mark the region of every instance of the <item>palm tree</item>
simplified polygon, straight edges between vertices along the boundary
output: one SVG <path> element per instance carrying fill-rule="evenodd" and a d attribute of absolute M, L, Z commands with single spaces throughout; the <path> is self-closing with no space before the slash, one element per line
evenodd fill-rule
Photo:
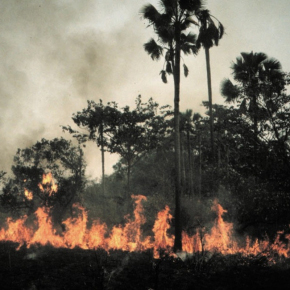
<path fill-rule="evenodd" d="M 224 33 L 224 28 L 220 21 L 211 15 L 209 10 L 205 9 L 206 10 L 200 10 L 196 17 L 199 21 L 199 33 L 198 38 L 196 43 L 198 47 L 203 46 L 205 50 L 207 75 L 208 93 L 209 106 L 210 124 L 211 148 L 212 160 L 214 160 L 214 146 L 213 125 L 214 121 L 213 121 L 212 98 L 211 70 L 210 65 L 210 51 L 209 53 L 210 48 L 214 46 L 214 45 L 218 46 L 219 41 L 222 37 Z"/>
<path fill-rule="evenodd" d="M 158 38 L 157 42 L 152 38 L 144 45 L 145 51 L 150 55 L 153 60 L 159 60 L 164 53 L 165 60 L 164 67 L 160 74 L 163 82 L 167 83 L 167 75 L 173 74 L 174 84 L 174 130 L 175 164 L 176 177 L 175 180 L 175 234 L 174 251 L 182 250 L 182 234 L 181 211 L 180 199 L 181 193 L 181 172 L 180 165 L 181 161 L 180 150 L 179 113 L 180 114 L 179 106 L 180 96 L 180 73 L 181 51 L 186 55 L 190 53 L 197 54 L 196 41 L 196 35 L 191 33 L 186 34 L 186 29 L 196 23 L 192 18 L 201 7 L 203 1 L 199 0 L 160 0 L 160 12 L 151 4 L 145 5 L 141 10 L 142 16 L 149 21 L 149 25 L 152 26 Z M 184 63 L 184 75 L 188 76 L 188 69 Z"/>
<path fill-rule="evenodd" d="M 258 137 L 259 133 L 258 122 L 267 116 L 265 109 L 260 105 L 263 102 L 269 105 L 269 97 L 267 91 L 275 89 L 278 94 L 282 87 L 278 85 L 273 86 L 275 83 L 279 83 L 283 75 L 280 62 L 272 58 L 268 58 L 265 53 L 246 53 L 242 52 L 240 57 L 236 57 L 236 62 L 232 64 L 231 68 L 233 72 L 233 78 L 239 84 L 235 85 L 229 79 L 225 79 L 222 83 L 221 88 L 221 94 L 226 98 L 226 102 L 231 102 L 240 101 L 240 108 L 241 112 L 247 114 L 253 123 L 254 137 L 254 151 L 256 157 L 258 142 L 259 142 Z"/>

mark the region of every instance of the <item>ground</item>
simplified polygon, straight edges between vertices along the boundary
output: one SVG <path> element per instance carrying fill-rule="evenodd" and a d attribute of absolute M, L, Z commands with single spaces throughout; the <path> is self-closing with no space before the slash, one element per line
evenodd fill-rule
<path fill-rule="evenodd" d="M 162 259 L 154 259 L 151 251 L 140 253 L 131 253 L 119 251 L 112 251 L 108 253 L 101 249 L 93 250 L 54 248 L 50 246 L 40 247 L 33 246 L 29 250 L 24 246 L 17 250 L 18 245 L 8 242 L 0 242 L 0 273 L 1 289 L 49 290 L 58 289 L 94 289 L 98 290 L 111 289 L 165 290 L 176 289 L 180 290 L 193 289 L 199 290 L 214 289 L 225 290 L 238 289 L 290 289 L 290 260 L 278 258 L 275 264 L 271 263 L 263 256 L 246 258 L 239 255 L 229 255 L 225 256 L 209 253 L 197 254 L 184 261 L 178 258 L 174 258 L 162 253 Z"/>

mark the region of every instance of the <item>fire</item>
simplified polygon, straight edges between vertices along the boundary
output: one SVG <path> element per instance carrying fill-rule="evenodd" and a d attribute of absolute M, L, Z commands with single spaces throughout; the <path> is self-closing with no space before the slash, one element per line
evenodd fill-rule
<path fill-rule="evenodd" d="M 38 184 L 39 187 L 42 192 L 48 193 L 49 196 L 51 196 L 55 193 L 56 193 L 58 189 L 57 184 L 56 185 L 52 176 L 51 172 L 47 173 L 49 174 L 43 174 L 42 183 Z"/>
<path fill-rule="evenodd" d="M 127 222 L 124 227 L 120 226 L 114 226 L 111 233 L 110 237 L 107 241 L 108 249 L 117 249 L 131 251 L 144 250 L 150 247 L 150 242 L 148 237 L 142 240 L 141 226 L 146 222 L 146 218 L 143 214 L 143 207 L 141 202 L 144 200 L 147 200 L 145 196 L 139 195 L 134 195 L 130 196 L 135 200 L 134 220 L 130 220 L 127 216 Z"/>
<path fill-rule="evenodd" d="M 19 243 L 19 248 L 28 240 L 32 237 L 33 233 L 33 231 L 25 226 L 25 221 L 26 223 L 27 216 L 25 216 L 21 219 L 17 219 L 19 220 L 13 221 L 11 218 L 7 218 L 7 229 L 2 228 L 0 231 L 0 240 L 5 241 L 10 241 L 14 242 Z"/>
<path fill-rule="evenodd" d="M 174 240 L 173 236 L 168 236 L 167 232 L 170 228 L 170 222 L 172 219 L 172 215 L 169 213 L 170 209 L 168 206 L 165 206 L 165 209 L 159 212 L 156 220 L 153 227 L 154 237 L 154 256 L 157 257 L 158 255 L 157 250 L 160 249 L 172 248 L 173 246 Z"/>
<path fill-rule="evenodd" d="M 32 200 L 33 198 L 33 193 L 29 191 L 25 188 L 24 190 L 24 194 L 27 199 L 28 200 Z"/>
<path fill-rule="evenodd" d="M 158 213 L 152 230 L 153 236 L 144 236 L 142 232 L 142 227 L 146 222 L 143 205 L 147 198 L 141 195 L 132 195 L 135 207 L 134 206 L 133 217 L 127 216 L 125 225 L 116 225 L 110 231 L 106 224 L 98 220 L 92 222 L 91 228 L 88 228 L 88 214 L 85 208 L 78 204 L 73 204 L 73 209 L 76 214 L 72 217 L 68 218 L 62 222 L 65 229 L 62 233 L 57 232 L 52 221 L 49 207 L 42 207 L 37 209 L 35 213 L 35 226 L 32 228 L 27 225 L 27 215 L 15 221 L 10 218 L 6 219 L 6 225 L 0 231 L 0 241 L 10 241 L 18 243 L 20 247 L 24 245 L 28 247 L 32 245 L 45 245 L 49 244 L 55 247 L 72 248 L 79 247 L 83 249 L 93 249 L 102 248 L 106 250 L 143 251 L 152 248 L 155 258 L 159 258 L 159 249 L 172 253 L 174 241 L 174 235 L 169 234 L 171 225 L 172 216 L 170 212 L 170 208 L 167 206 Z M 262 255 L 267 256 L 271 260 L 270 253 L 274 253 L 280 256 L 290 257 L 290 235 L 284 235 L 288 243 L 281 242 L 281 237 L 284 233 L 278 232 L 276 238 L 272 244 L 268 239 L 261 241 L 257 239 L 253 241 L 248 236 L 241 247 L 233 233 L 233 224 L 226 222 L 222 216 L 228 212 L 215 200 L 211 209 L 216 213 L 216 218 L 211 229 L 207 231 L 203 228 L 197 228 L 194 235 L 189 235 L 185 232 L 182 233 L 182 242 L 183 250 L 188 253 L 203 252 L 203 251 L 216 252 L 223 254 Z M 39 184 L 39 188 L 49 195 L 57 193 L 57 186 L 52 177 L 51 173 L 43 175 L 42 184 Z M 25 189 L 25 197 L 29 200 L 33 200 L 33 193 Z"/>
<path fill-rule="evenodd" d="M 211 209 L 218 215 L 211 230 L 210 234 L 205 234 L 205 244 L 206 250 L 213 251 L 218 251 L 223 254 L 234 253 L 236 252 L 236 244 L 232 237 L 233 225 L 232 223 L 228 223 L 223 220 L 222 215 L 228 211 L 223 209 L 221 205 L 215 200 Z"/>

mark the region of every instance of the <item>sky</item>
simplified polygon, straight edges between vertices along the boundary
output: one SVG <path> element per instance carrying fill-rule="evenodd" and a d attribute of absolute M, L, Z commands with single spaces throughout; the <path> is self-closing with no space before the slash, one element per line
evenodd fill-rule
<path fill-rule="evenodd" d="M 164 62 L 153 62 L 143 49 L 143 44 L 153 37 L 154 33 L 145 20 L 141 18 L 140 10 L 143 5 L 150 3 L 158 7 L 158 0 L 1 0 L 0 5 L 0 131 L 1 140 L 0 170 L 10 171 L 17 148 L 23 149 L 31 146 L 43 138 L 50 139 L 57 137 L 71 138 L 67 133 L 62 133 L 61 125 L 74 125 L 71 119 L 73 113 L 80 111 L 87 106 L 87 100 L 108 102 L 115 101 L 122 107 L 126 105 L 133 106 L 136 97 L 140 94 L 145 102 L 151 97 L 161 105 L 173 105 L 173 80 L 169 78 L 168 84 L 162 84 L 159 74 Z M 243 52 L 263 52 L 281 62 L 284 71 L 290 72 L 289 46 L 290 42 L 290 0 L 206 0 L 206 6 L 225 26 L 225 34 L 218 47 L 214 47 L 210 50 L 211 55 L 213 102 L 223 104 L 223 99 L 220 94 L 220 84 L 223 79 L 231 77 L 230 64 Z M 187 78 L 181 77 L 181 110 L 191 109 L 195 112 L 202 112 L 202 101 L 207 101 L 207 88 L 204 50 L 201 50 L 197 56 L 184 57 L 184 61 L 190 70 Z M 101 176 L 101 158 L 99 149 L 92 141 L 85 150 L 87 162 L 87 174 L 92 180 Z M 106 173 L 112 173 L 112 165 L 119 159 L 114 155 L 106 154 Z"/>

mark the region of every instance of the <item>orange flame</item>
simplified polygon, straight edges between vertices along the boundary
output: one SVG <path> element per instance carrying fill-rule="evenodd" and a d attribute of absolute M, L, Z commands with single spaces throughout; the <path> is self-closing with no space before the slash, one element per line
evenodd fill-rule
<path fill-rule="evenodd" d="M 115 226 L 109 231 L 107 225 L 98 220 L 92 222 L 92 226 L 88 229 L 88 215 L 86 209 L 79 204 L 74 204 L 73 208 L 77 215 L 62 222 L 66 229 L 61 233 L 57 233 L 54 227 L 50 214 L 50 209 L 45 207 L 37 209 L 35 213 L 36 220 L 35 231 L 26 225 L 27 215 L 15 221 L 10 218 L 7 218 L 5 227 L 0 229 L 0 241 L 10 241 L 18 243 L 20 247 L 25 244 L 29 247 L 32 245 L 45 245 L 49 244 L 55 247 L 73 248 L 78 247 L 85 249 L 91 249 L 102 248 L 108 251 L 114 249 L 129 251 L 141 251 L 152 248 L 155 258 L 159 257 L 158 249 L 162 249 L 171 254 L 174 241 L 174 236 L 169 233 L 172 216 L 170 213 L 170 208 L 167 206 L 158 213 L 152 230 L 154 234 L 153 236 L 144 236 L 142 232 L 142 226 L 146 221 L 144 214 L 143 203 L 147 198 L 141 195 L 131 195 L 135 205 L 132 218 L 128 216 L 125 225 L 119 225 Z M 247 236 L 243 247 L 239 245 L 233 234 L 233 224 L 224 221 L 223 216 L 227 211 L 215 200 L 211 209 L 216 212 L 217 216 L 210 231 L 206 232 L 204 228 L 196 229 L 196 233 L 191 236 L 184 232 L 182 234 L 182 242 L 183 250 L 188 253 L 192 253 L 204 251 L 217 252 L 224 254 L 231 254 L 240 253 L 243 255 L 264 255 L 272 259 L 270 253 L 274 253 L 280 256 L 290 257 L 290 244 L 289 246 L 290 235 L 284 235 L 288 243 L 281 242 L 281 237 L 284 233 L 279 231 L 272 245 L 268 239 L 261 241 L 257 239 L 253 241 Z M 51 195 L 57 192 L 57 186 L 54 182 L 51 174 L 43 175 L 43 184 L 38 186 Z M 25 195 L 27 199 L 33 198 L 33 194 L 25 189 Z"/>
<path fill-rule="evenodd" d="M 156 220 L 153 227 L 154 237 L 155 242 L 154 243 L 154 257 L 158 257 L 157 249 L 163 249 L 172 248 L 173 246 L 174 240 L 173 236 L 168 236 L 167 232 L 170 228 L 170 224 L 169 223 L 172 219 L 172 215 L 169 213 L 170 209 L 168 206 L 165 206 L 165 209 L 159 212 Z"/>
<path fill-rule="evenodd" d="M 41 191 L 46 193 L 50 196 L 57 192 L 58 188 L 57 184 L 55 184 L 55 182 L 52 176 L 51 172 L 47 173 L 49 174 L 43 174 L 42 181 L 42 183 L 38 185 Z"/>
<path fill-rule="evenodd" d="M 223 220 L 222 215 L 228 211 L 224 210 L 220 204 L 218 204 L 217 200 L 214 200 L 214 203 L 211 209 L 217 213 L 217 217 L 211 230 L 211 233 L 205 235 L 205 244 L 206 250 L 213 251 L 218 251 L 222 253 L 223 254 L 228 254 L 233 253 L 235 252 L 236 244 L 233 240 L 232 232 L 233 228 L 233 224 L 232 223 L 228 223 Z"/>
<path fill-rule="evenodd" d="M 24 190 L 24 194 L 27 199 L 28 200 L 32 200 L 33 198 L 33 193 L 29 191 L 25 188 Z"/>

